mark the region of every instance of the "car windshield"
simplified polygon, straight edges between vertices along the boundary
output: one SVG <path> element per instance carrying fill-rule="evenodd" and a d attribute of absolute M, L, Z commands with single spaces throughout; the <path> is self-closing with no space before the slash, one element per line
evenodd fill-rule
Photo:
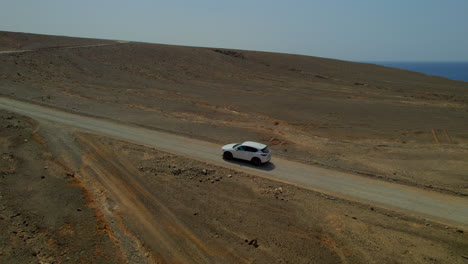
<path fill-rule="evenodd" d="M 261 150 L 263 153 L 269 153 L 270 151 L 268 147 L 266 147 Z"/>
<path fill-rule="evenodd" d="M 240 144 L 236 144 L 232 147 L 234 148 L 238 147 Z"/>

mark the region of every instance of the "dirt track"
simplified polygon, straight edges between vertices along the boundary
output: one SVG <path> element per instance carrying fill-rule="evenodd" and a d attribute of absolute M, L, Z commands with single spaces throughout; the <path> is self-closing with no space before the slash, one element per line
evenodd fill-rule
<path fill-rule="evenodd" d="M 111 119 L 165 131 L 220 144 L 248 139 L 268 143 L 278 156 L 303 163 L 343 170 L 383 180 L 463 195 L 468 195 L 467 123 L 467 83 L 374 65 L 286 54 L 135 43 L 66 49 L 52 47 L 76 46 L 117 43 L 113 41 L 81 39 L 0 32 L 1 50 L 31 49 L 31 53 L 1 54 L 0 93 L 7 96 L 84 114 Z"/>
<path fill-rule="evenodd" d="M 46 262 L 51 263 L 314 263 L 465 263 L 467 240 L 463 231 L 384 209 L 351 202 L 331 196 L 174 155 L 157 150 L 75 130 L 45 121 L 38 126 L 32 120 L 0 110 L 0 148 L 2 155 L 0 170 L 0 262 L 15 264 Z"/>
<path fill-rule="evenodd" d="M 296 163 L 277 158 L 266 166 L 259 169 L 240 163 L 231 163 L 221 162 L 219 146 L 214 144 L 135 127 L 127 126 L 111 122 L 72 114 L 4 98 L 0 98 L 0 107 L 36 118 L 51 121 L 68 126 L 75 127 L 149 146 L 153 146 L 163 150 L 232 168 L 241 168 L 245 171 L 256 174 L 302 185 L 354 200 L 375 203 L 391 208 L 397 208 L 424 215 L 435 220 L 456 224 L 468 226 L 468 206 L 467 199 L 463 197 L 454 197 L 433 192 L 425 191 L 401 185 L 388 183 L 329 170 Z"/>

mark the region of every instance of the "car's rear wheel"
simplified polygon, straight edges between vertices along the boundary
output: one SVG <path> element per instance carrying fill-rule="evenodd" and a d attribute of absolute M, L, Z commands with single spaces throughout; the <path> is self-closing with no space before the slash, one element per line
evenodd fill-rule
<path fill-rule="evenodd" d="M 261 160 L 260 159 L 255 157 L 256 158 L 252 158 L 251 163 L 255 166 L 260 166 L 261 162 Z"/>
<path fill-rule="evenodd" d="M 231 160 L 233 157 L 232 153 L 230 152 L 224 152 L 223 154 L 223 158 L 227 160 Z"/>

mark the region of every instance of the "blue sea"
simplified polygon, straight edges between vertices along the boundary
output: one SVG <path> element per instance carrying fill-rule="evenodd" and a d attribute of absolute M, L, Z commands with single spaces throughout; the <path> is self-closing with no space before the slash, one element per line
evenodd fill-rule
<path fill-rule="evenodd" d="M 403 69 L 422 73 L 426 74 L 439 76 L 454 80 L 456 80 L 468 82 L 468 62 L 367 62 L 370 63 L 390 67 Z"/>

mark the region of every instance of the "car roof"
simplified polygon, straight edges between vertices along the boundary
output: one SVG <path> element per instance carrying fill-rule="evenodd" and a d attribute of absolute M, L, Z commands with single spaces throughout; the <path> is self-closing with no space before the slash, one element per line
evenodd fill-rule
<path fill-rule="evenodd" d="M 261 150 L 262 149 L 266 147 L 267 147 L 267 145 L 255 142 L 249 141 L 245 141 L 247 142 L 242 143 L 242 145 L 251 147 L 256 148 Z"/>

